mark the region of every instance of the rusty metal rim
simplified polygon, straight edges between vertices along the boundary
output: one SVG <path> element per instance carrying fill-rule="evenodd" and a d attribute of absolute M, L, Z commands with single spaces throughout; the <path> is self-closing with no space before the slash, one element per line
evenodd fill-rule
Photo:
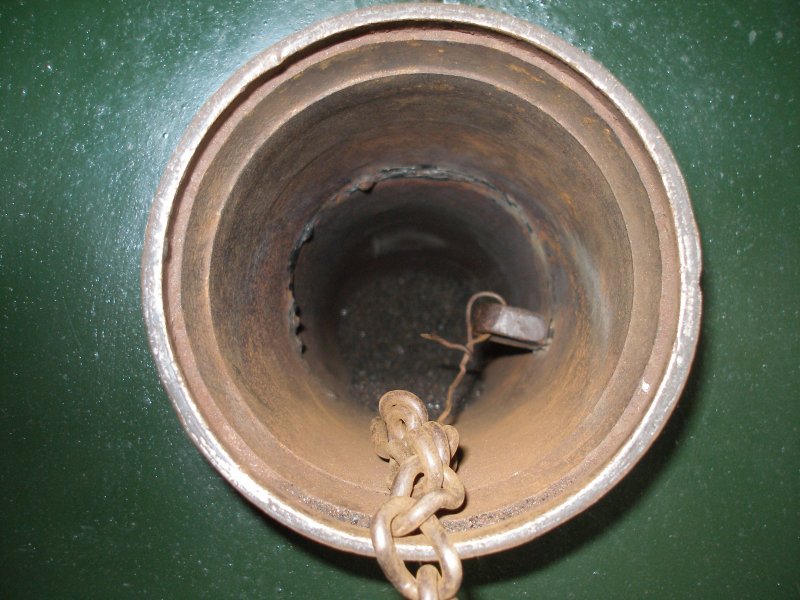
<path fill-rule="evenodd" d="M 701 262 L 699 238 L 686 186 L 673 155 L 657 127 L 636 100 L 607 70 L 581 51 L 539 27 L 510 16 L 471 7 L 432 5 L 397 5 L 365 9 L 325 20 L 289 37 L 253 58 L 230 78 L 203 106 L 191 123 L 168 164 L 158 188 L 148 222 L 142 260 L 142 284 L 143 306 L 150 346 L 165 387 L 188 434 L 212 465 L 250 501 L 285 525 L 319 541 L 338 548 L 372 556 L 369 535 L 355 536 L 320 522 L 278 498 L 242 470 L 214 437 L 193 401 L 180 369 L 170 339 L 164 305 L 163 282 L 165 259 L 169 251 L 166 239 L 174 203 L 198 148 L 228 107 L 255 81 L 279 67 L 292 56 L 351 32 L 388 23 L 458 23 L 521 40 L 551 55 L 572 68 L 609 99 L 634 128 L 655 164 L 669 199 L 676 233 L 680 266 L 680 302 L 677 331 L 669 363 L 649 409 L 632 436 L 592 481 L 555 508 L 524 525 L 458 543 L 456 548 L 463 557 L 477 556 L 510 548 L 540 535 L 588 508 L 629 471 L 653 442 L 673 410 L 688 375 L 699 333 L 701 306 L 700 278 Z M 417 545 L 399 548 L 405 557 L 428 559 L 431 550 Z"/>

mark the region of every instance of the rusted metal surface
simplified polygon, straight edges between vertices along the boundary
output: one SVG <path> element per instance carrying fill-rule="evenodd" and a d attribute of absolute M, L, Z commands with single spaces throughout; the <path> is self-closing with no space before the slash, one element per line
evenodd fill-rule
<path fill-rule="evenodd" d="M 409 600 L 418 600 L 426 598 L 446 600 L 453 598 L 460 587 L 463 573 L 461 561 L 436 514 L 443 510 L 453 511 L 461 508 L 465 498 L 464 486 L 450 465 L 458 448 L 458 433 L 454 427 L 429 420 L 424 404 L 416 395 L 403 390 L 395 390 L 385 394 L 379 402 L 380 416 L 375 418 L 371 425 L 372 438 L 377 454 L 390 463 L 393 475 L 389 498 L 377 512 L 372 522 L 371 535 L 377 559 L 388 580 Z M 397 554 L 395 540 L 420 530 L 436 554 L 441 569 L 437 570 L 433 565 L 422 565 L 414 577 Z"/>
<path fill-rule="evenodd" d="M 356 12 L 315 25 L 255 57 L 213 96 L 190 125 L 164 175 L 151 211 L 143 258 L 144 311 L 155 362 L 184 427 L 210 462 L 255 505 L 285 524 L 321 542 L 353 552 L 373 555 L 369 524 L 385 498 L 381 463 L 363 433 L 374 415 L 367 387 L 416 391 L 427 384 L 411 366 L 431 363 L 425 352 L 440 352 L 429 369 L 439 400 L 458 367 L 449 351 L 420 339 L 416 328 L 402 347 L 408 366 L 394 383 L 396 361 L 386 359 L 387 341 L 403 338 L 410 315 L 431 314 L 430 330 L 443 338 L 464 340 L 461 317 L 449 319 L 475 290 L 493 289 L 510 303 L 545 316 L 556 333 L 544 352 L 502 352 L 488 343 L 480 347 L 484 365 L 457 416 L 464 454 L 458 473 L 471 496 L 468 505 L 441 521 L 459 554 L 466 557 L 502 550 L 536 537 L 593 504 L 636 463 L 658 434 L 678 399 L 694 353 L 700 316 L 699 245 L 688 196 L 676 163 L 654 124 L 625 89 L 597 63 L 551 34 L 516 19 L 463 6 L 401 5 Z M 430 545 L 418 534 L 396 545 L 403 559 L 434 559 Z M 342 309 L 359 306 L 369 328 L 345 327 Z M 380 357 L 372 382 L 356 381 L 358 368 L 370 357 Z M 412 286 L 402 273 L 422 274 Z"/>
<path fill-rule="evenodd" d="M 548 322 L 541 316 L 529 310 L 495 302 L 479 304 L 474 310 L 473 325 L 476 332 L 490 334 L 488 339 L 495 342 L 511 346 L 528 349 L 540 348 L 550 336 L 550 328 Z"/>

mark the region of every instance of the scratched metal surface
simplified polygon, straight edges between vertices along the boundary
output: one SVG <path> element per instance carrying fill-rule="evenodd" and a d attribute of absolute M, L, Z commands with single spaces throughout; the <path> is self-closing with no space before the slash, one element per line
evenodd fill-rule
<path fill-rule="evenodd" d="M 316 0 L 144 2 L 4 2 L 0 7 L 0 246 L 0 597 L 396 597 L 373 562 L 319 547 L 262 517 L 205 463 L 181 429 L 160 384 L 147 349 L 139 302 L 139 260 L 148 208 L 162 170 L 191 116 L 236 67 L 265 46 L 319 18 L 373 2 Z M 516 550 L 468 562 L 462 598 L 797 597 L 800 592 L 800 201 L 800 6 L 795 2 L 676 2 L 664 3 L 494 0 L 482 3 L 543 25 L 596 57 L 636 95 L 661 127 L 684 170 L 703 237 L 705 316 L 698 358 L 686 394 L 664 434 L 636 470 L 592 510 L 543 538 Z"/>

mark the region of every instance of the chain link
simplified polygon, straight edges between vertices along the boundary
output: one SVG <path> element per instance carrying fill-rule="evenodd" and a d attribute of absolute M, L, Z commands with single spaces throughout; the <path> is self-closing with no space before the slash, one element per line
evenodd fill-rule
<path fill-rule="evenodd" d="M 464 486 L 450 464 L 458 446 L 458 433 L 454 427 L 429 420 L 425 406 L 417 396 L 405 390 L 390 391 L 382 397 L 379 404 L 380 416 L 372 421 L 372 438 L 377 454 L 390 462 L 392 468 L 391 497 L 377 512 L 372 522 L 371 535 L 377 559 L 386 577 L 404 597 L 410 600 L 446 600 L 454 598 L 460 586 L 463 574 L 461 561 L 441 522 L 435 514 L 443 509 L 456 510 L 463 504 L 465 497 Z M 399 556 L 395 540 L 421 531 L 431 544 L 437 557 L 440 569 L 431 564 L 421 566 L 414 577 Z"/>
<path fill-rule="evenodd" d="M 372 522 L 371 535 L 377 559 L 386 577 L 404 597 L 413 600 L 448 600 L 454 597 L 460 586 L 463 574 L 460 558 L 436 514 L 442 509 L 453 510 L 460 508 L 465 498 L 464 486 L 450 464 L 458 447 L 459 437 L 455 427 L 443 424 L 453 412 L 454 393 L 463 378 L 476 345 L 488 340 L 529 349 L 544 345 L 550 327 L 539 315 L 523 309 L 508 306 L 502 296 L 490 291 L 482 291 L 470 297 L 465 310 L 467 341 L 464 345 L 453 343 L 433 333 L 421 334 L 426 338 L 463 353 L 458 373 L 448 389 L 445 407 L 437 421 L 429 421 L 426 408 L 417 396 L 405 390 L 397 390 L 386 393 L 379 402 L 380 416 L 371 421 L 372 438 L 377 454 L 392 466 L 391 497 L 377 512 Z M 441 569 L 429 564 L 421 566 L 414 577 L 398 555 L 395 539 L 414 534 L 419 530 L 431 543 Z M 474 304 L 481 299 L 491 299 L 495 305 L 483 311 L 474 325 L 472 312 Z"/>

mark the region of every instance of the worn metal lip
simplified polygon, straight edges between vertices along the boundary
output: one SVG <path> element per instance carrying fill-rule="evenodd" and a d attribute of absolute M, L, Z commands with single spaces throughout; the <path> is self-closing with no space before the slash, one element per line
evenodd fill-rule
<path fill-rule="evenodd" d="M 267 514 L 291 528 L 318 541 L 340 549 L 366 555 L 374 555 L 368 532 L 359 537 L 330 526 L 295 508 L 259 484 L 236 463 L 211 432 L 195 404 L 178 365 L 168 329 L 163 286 L 165 260 L 169 252 L 167 237 L 174 202 L 199 147 L 227 108 L 254 82 L 302 51 L 365 28 L 394 23 L 428 22 L 434 24 L 456 23 L 497 33 L 525 42 L 549 54 L 580 74 L 613 103 L 635 130 L 657 168 L 668 197 L 676 230 L 680 270 L 680 302 L 676 335 L 668 365 L 648 411 L 633 434 L 593 480 L 555 508 L 522 525 L 456 543 L 457 551 L 464 557 L 479 556 L 517 546 L 548 531 L 593 505 L 636 464 L 663 428 L 685 384 L 699 337 L 702 300 L 700 286 L 701 262 L 700 240 L 686 185 L 671 150 L 647 112 L 613 75 L 588 55 L 535 24 L 501 13 L 458 5 L 403 4 L 368 8 L 329 18 L 292 35 L 261 52 L 239 69 L 203 106 L 191 122 L 164 171 L 153 202 L 145 235 L 141 276 L 143 310 L 150 348 L 165 388 L 185 430 L 204 456 L 236 489 Z M 433 558 L 432 550 L 424 545 L 398 544 L 402 557 L 424 560 Z"/>

